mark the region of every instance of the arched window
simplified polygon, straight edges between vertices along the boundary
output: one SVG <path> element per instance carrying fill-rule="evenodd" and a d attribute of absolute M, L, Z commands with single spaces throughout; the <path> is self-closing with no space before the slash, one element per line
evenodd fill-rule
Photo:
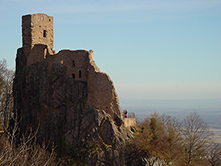
<path fill-rule="evenodd" d="M 81 78 L 82 74 L 80 69 L 79 72 L 79 78 Z"/>

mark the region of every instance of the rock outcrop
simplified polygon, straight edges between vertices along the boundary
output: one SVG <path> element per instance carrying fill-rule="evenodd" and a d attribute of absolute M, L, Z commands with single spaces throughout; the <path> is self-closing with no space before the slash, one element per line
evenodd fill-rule
<path fill-rule="evenodd" d="M 80 152 L 84 155 L 88 165 L 94 166 L 107 165 L 118 166 L 125 165 L 124 154 L 123 148 L 127 140 L 132 137 L 131 133 L 125 128 L 121 116 L 115 112 L 108 112 L 99 108 L 97 109 L 88 101 L 89 91 L 90 88 L 88 84 L 87 80 L 77 80 L 69 76 L 67 72 L 68 68 L 64 64 L 58 63 L 49 64 L 51 63 L 45 59 L 27 66 L 27 59 L 23 51 L 23 47 L 17 50 L 16 65 L 16 72 L 13 89 L 14 93 L 15 114 L 19 122 L 21 134 L 25 134 L 30 127 L 34 130 L 38 130 L 37 136 L 37 140 L 40 144 L 45 141 L 50 144 L 55 143 L 59 155 L 70 154 L 73 156 L 77 156 Z M 112 110 L 120 106 L 112 106 Z M 96 98 L 96 92 L 92 97 Z M 95 85 L 100 83 L 94 83 Z"/>
<path fill-rule="evenodd" d="M 31 129 L 38 132 L 36 136 L 37 142 L 41 144 L 44 142 L 51 145 L 54 143 L 59 156 L 69 155 L 70 157 L 75 158 L 92 166 L 108 165 L 117 166 L 125 165 L 124 154 L 124 146 L 127 140 L 132 137 L 130 131 L 126 129 L 123 122 L 118 98 L 112 81 L 108 75 L 100 71 L 93 59 L 93 51 L 79 50 L 62 50 L 57 53 L 53 50 L 53 17 L 42 14 L 31 14 L 22 17 L 22 48 L 17 49 L 16 66 L 16 72 L 13 86 L 14 104 L 14 114 L 19 124 L 20 133 L 19 137 L 25 136 L 27 131 Z"/>

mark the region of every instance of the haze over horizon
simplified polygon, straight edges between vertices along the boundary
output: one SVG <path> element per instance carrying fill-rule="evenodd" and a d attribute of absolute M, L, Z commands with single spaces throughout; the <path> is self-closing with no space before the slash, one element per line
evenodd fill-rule
<path fill-rule="evenodd" d="M 121 0 L 115 1 L 99 0 L 95 1 L 87 0 L 65 0 L 61 1 L 55 0 L 0 0 L 0 25 L 1 29 L 0 34 L 0 50 L 1 48 L 0 60 L 5 59 L 12 70 L 15 66 L 16 49 L 22 46 L 21 25 L 21 16 L 26 14 L 45 13 L 54 17 L 54 48 L 56 52 L 62 49 L 92 49 L 94 52 L 94 60 L 100 69 L 110 75 L 113 81 L 120 99 L 136 99 L 179 100 L 221 98 L 221 30 L 221 0 L 179 0 L 175 1 L 169 0 L 159 0 L 155 1 L 143 0 L 132 1 Z"/>

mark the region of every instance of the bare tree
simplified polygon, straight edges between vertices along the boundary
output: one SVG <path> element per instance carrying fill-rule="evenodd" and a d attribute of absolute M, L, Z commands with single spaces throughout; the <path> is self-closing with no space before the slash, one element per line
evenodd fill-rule
<path fill-rule="evenodd" d="M 184 158 L 183 157 L 184 151 L 183 144 L 183 140 L 181 132 L 180 134 L 181 125 L 179 121 L 174 117 L 168 116 L 164 114 L 161 116 L 160 117 L 160 121 L 164 127 L 163 130 L 165 132 L 161 133 L 164 134 L 161 136 L 162 142 L 163 143 L 160 149 L 159 150 L 160 153 L 162 153 L 164 161 L 168 164 L 166 165 L 180 165 L 180 163 L 182 163 Z"/>
<path fill-rule="evenodd" d="M 207 154 L 206 157 L 211 166 L 221 166 L 221 145 L 218 143 L 210 143 L 210 144 L 207 150 Z"/>
<path fill-rule="evenodd" d="M 19 145 L 16 140 L 19 128 L 18 127 L 18 123 L 16 122 L 11 131 L 6 130 L 5 128 L 5 132 L 0 138 L 0 165 L 16 165 L 23 166 L 27 165 L 34 166 L 34 165 L 38 166 L 43 165 L 41 166 L 52 165 L 57 165 L 55 161 L 56 161 L 54 150 L 54 147 L 51 148 L 51 152 L 48 151 L 48 147 L 43 144 L 42 146 L 38 145 L 36 142 L 36 135 L 38 131 L 39 130 L 33 131 L 31 129 L 27 131 L 29 134 L 21 139 Z"/>
<path fill-rule="evenodd" d="M 183 120 L 182 125 L 182 131 L 184 139 L 184 144 L 186 155 L 186 163 L 189 165 L 196 165 L 193 163 L 198 163 L 198 165 L 205 160 L 206 149 L 208 145 L 208 143 L 207 145 L 209 139 L 212 134 L 209 130 L 209 128 L 208 126 L 199 115 L 195 112 L 193 113 L 191 113 Z"/>
<path fill-rule="evenodd" d="M 7 127 L 8 127 L 9 119 L 13 111 L 13 94 L 12 90 L 14 74 L 14 71 L 11 70 L 7 68 L 7 65 L 6 60 L 2 60 L 4 61 L 0 61 L 0 98 L 0 112 L 1 116 L 4 120 L 4 126 Z"/>

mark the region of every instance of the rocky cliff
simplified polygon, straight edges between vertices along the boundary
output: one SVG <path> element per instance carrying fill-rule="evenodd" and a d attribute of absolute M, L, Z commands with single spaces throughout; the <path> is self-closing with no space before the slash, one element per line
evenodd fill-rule
<path fill-rule="evenodd" d="M 44 141 L 50 144 L 55 143 L 57 151 L 60 156 L 68 154 L 76 157 L 80 154 L 86 158 L 87 164 L 92 166 L 109 165 L 118 166 L 125 165 L 123 148 L 127 140 L 132 137 L 131 133 L 125 128 L 121 116 L 113 116 L 102 110 L 97 109 L 91 106 L 88 102 L 88 85 L 87 81 L 75 80 L 67 75 L 67 67 L 60 63 L 53 63 L 51 68 L 49 68 L 49 63 L 45 60 L 27 66 L 27 60 L 22 48 L 17 50 L 16 65 L 16 72 L 13 89 L 14 93 L 14 98 L 15 114 L 19 122 L 21 134 L 25 134 L 30 127 L 34 130 L 38 130 L 37 136 L 37 140 L 40 144 Z"/>

